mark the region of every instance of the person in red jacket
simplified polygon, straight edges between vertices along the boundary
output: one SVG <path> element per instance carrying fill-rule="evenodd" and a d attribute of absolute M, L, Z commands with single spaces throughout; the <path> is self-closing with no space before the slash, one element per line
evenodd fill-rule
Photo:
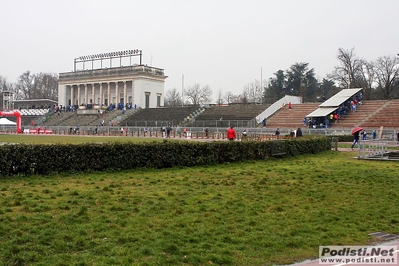
<path fill-rule="evenodd" d="M 228 140 L 233 141 L 236 137 L 236 132 L 233 127 L 234 126 L 232 126 L 228 128 L 227 135 Z"/>

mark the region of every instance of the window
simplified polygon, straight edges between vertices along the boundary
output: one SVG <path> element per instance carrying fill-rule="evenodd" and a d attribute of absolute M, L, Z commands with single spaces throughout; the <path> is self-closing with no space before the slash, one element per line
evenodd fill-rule
<path fill-rule="evenodd" d="M 157 106 L 161 106 L 161 94 L 157 94 Z"/>

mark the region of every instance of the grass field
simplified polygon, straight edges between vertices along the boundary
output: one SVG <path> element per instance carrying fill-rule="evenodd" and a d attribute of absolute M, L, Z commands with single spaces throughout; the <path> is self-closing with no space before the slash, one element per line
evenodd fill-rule
<path fill-rule="evenodd" d="M 399 165 L 395 162 L 354 160 L 355 152 L 325 152 L 317 155 L 306 155 L 298 157 L 204 167 L 182 168 L 159 170 L 139 170 L 66 176 L 62 175 L 38 177 L 3 179 L 0 185 L 1 200 L 0 211 L 0 261 L 5 265 L 219 265 L 260 265 L 289 264 L 318 256 L 318 246 L 323 245 L 364 245 L 372 242 L 368 234 L 377 230 L 399 234 Z"/>

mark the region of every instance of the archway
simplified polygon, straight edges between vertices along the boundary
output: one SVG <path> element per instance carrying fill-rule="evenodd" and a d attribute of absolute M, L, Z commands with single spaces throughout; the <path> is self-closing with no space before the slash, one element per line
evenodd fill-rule
<path fill-rule="evenodd" d="M 17 122 L 16 126 L 17 128 L 17 132 L 18 134 L 22 133 L 21 118 L 21 114 L 17 111 L 0 111 L 0 117 L 3 116 L 12 116 L 17 117 Z"/>

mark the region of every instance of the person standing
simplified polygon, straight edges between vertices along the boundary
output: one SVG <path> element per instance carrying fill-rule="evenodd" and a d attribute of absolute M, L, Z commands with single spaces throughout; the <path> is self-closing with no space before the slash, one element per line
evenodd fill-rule
<path fill-rule="evenodd" d="M 356 131 L 353 135 L 353 142 L 351 146 L 352 151 L 353 149 L 355 144 L 357 143 L 359 147 L 359 141 L 360 131 Z"/>
<path fill-rule="evenodd" d="M 298 128 L 296 133 L 296 137 L 302 137 L 302 133 L 301 128 Z"/>
<path fill-rule="evenodd" d="M 172 129 L 171 126 L 171 124 L 169 123 L 166 128 L 166 138 L 170 138 L 170 134 Z"/>
<path fill-rule="evenodd" d="M 374 129 L 371 134 L 372 135 L 372 139 L 375 140 L 376 138 L 376 133 Z"/>
<path fill-rule="evenodd" d="M 280 134 L 279 128 L 277 128 L 275 132 L 275 134 L 278 138 Z"/>
<path fill-rule="evenodd" d="M 236 132 L 233 127 L 234 126 L 232 126 L 228 128 L 227 135 L 228 140 L 233 141 L 236 137 Z"/>
<path fill-rule="evenodd" d="M 365 129 L 362 133 L 362 139 L 365 140 L 367 139 L 367 133 Z"/>
<path fill-rule="evenodd" d="M 247 136 L 247 129 L 244 129 L 242 135 L 242 139 L 245 139 Z"/>

